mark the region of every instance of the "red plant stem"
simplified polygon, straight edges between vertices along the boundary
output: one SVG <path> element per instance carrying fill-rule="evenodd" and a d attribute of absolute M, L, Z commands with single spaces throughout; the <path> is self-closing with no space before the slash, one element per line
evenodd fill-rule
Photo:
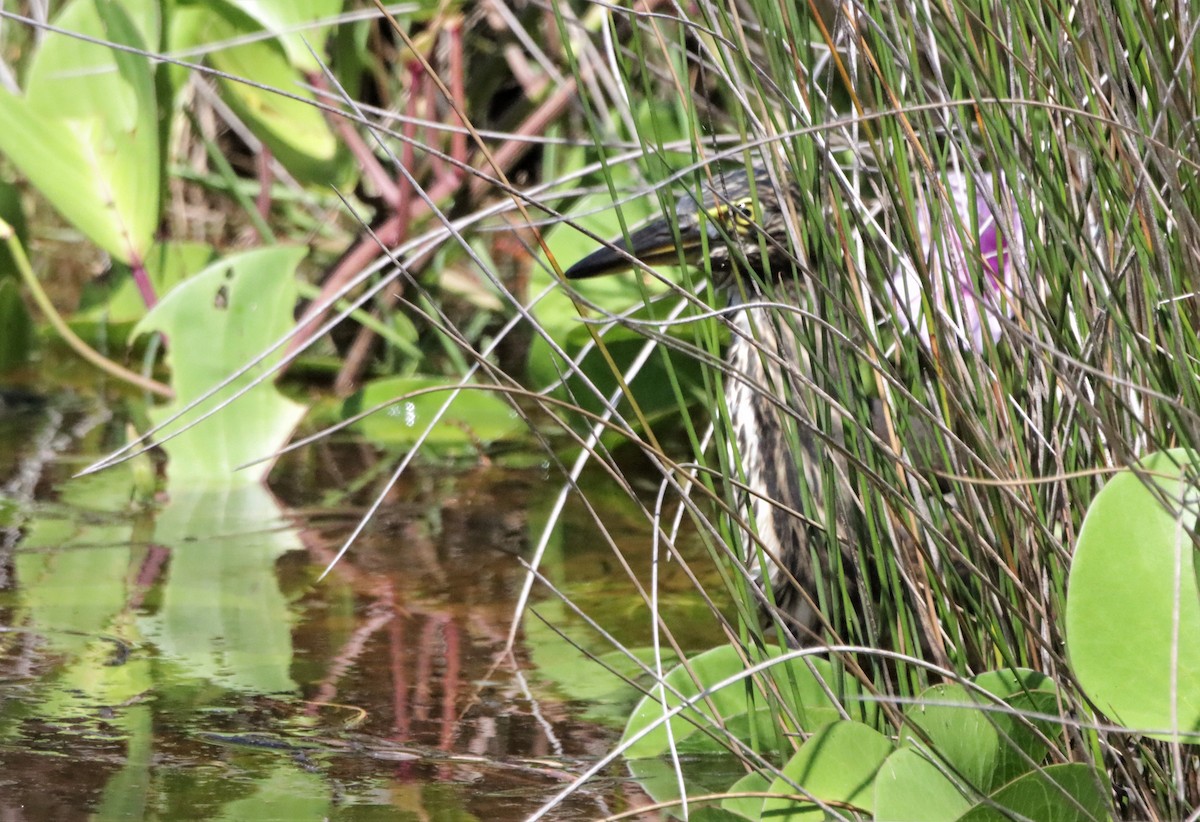
<path fill-rule="evenodd" d="M 466 111 L 466 99 L 464 85 L 464 77 L 465 71 L 463 57 L 462 24 L 461 17 L 448 26 L 447 32 L 450 42 L 449 68 L 450 78 L 450 89 L 453 100 L 452 114 L 453 120 L 460 128 L 451 132 L 450 157 L 457 162 L 450 172 L 456 180 L 463 177 L 468 152 L 466 126 L 458 112 Z"/>
<path fill-rule="evenodd" d="M 544 134 L 546 127 L 566 110 L 575 94 L 576 88 L 575 79 L 571 78 L 527 117 L 513 134 L 513 139 L 509 139 L 494 152 L 492 157 L 494 166 L 506 172 L 514 166 L 518 160 L 528 152 L 533 144 L 519 138 Z M 480 199 L 491 184 L 490 180 L 484 177 L 475 177 L 470 184 L 470 192 L 473 199 Z M 489 172 L 493 165 L 485 162 L 476 166 L 481 170 Z"/>
<path fill-rule="evenodd" d="M 157 297 L 155 291 L 143 262 L 139 256 L 134 255 L 130 262 L 132 276 L 146 307 L 151 309 L 157 302 Z"/>
<path fill-rule="evenodd" d="M 256 157 L 256 164 L 258 177 L 259 189 L 255 203 L 256 209 L 265 222 L 268 216 L 271 203 L 272 176 L 270 171 L 271 153 L 264 145 Z M 262 236 L 263 240 L 269 242 L 271 238 Z"/>
<path fill-rule="evenodd" d="M 335 132 L 347 147 L 358 164 L 363 176 L 374 185 L 381 199 L 389 205 L 394 207 L 398 198 L 396 188 L 390 176 L 384 169 L 375 154 L 349 120 L 326 112 L 326 118 Z M 318 91 L 328 91 L 328 83 L 324 75 L 318 72 L 307 74 L 307 81 Z"/>

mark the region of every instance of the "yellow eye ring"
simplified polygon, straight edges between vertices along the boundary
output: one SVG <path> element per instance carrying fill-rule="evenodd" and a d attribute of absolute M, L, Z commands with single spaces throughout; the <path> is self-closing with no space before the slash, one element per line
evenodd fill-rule
<path fill-rule="evenodd" d="M 758 218 L 756 213 L 754 199 L 750 197 L 745 197 L 737 200 L 719 204 L 708 210 L 708 215 L 731 230 L 742 232 L 753 227 L 758 224 Z"/>

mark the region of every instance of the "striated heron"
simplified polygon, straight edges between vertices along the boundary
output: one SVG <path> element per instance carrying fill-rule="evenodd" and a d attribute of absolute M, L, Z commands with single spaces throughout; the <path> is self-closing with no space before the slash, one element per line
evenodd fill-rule
<path fill-rule="evenodd" d="M 782 192 L 763 169 L 755 169 L 752 178 L 744 169 L 714 175 L 702 195 L 679 198 L 672 216 L 649 222 L 582 259 L 565 272 L 570 280 L 623 271 L 636 265 L 687 264 L 702 267 L 735 310 L 731 312 L 732 340 L 726 355 L 726 400 L 733 431 L 736 478 L 745 489 L 739 513 L 751 522 L 753 534 L 744 531 L 742 544 L 758 556 L 744 559 L 756 583 L 764 617 L 770 618 L 772 599 L 785 623 L 804 634 L 817 626 L 818 582 L 836 578 L 833 546 L 847 529 L 853 495 L 845 481 L 845 464 L 816 438 L 817 401 L 807 349 L 797 344 L 794 312 L 784 308 L 800 302 L 796 260 L 787 237 L 787 214 L 796 208 L 797 192 L 788 185 Z M 824 477 L 828 468 L 839 478 L 834 528 L 825 529 Z M 853 577 L 855 563 L 848 558 L 840 565 Z M 859 597 L 856 580 L 850 595 Z"/>

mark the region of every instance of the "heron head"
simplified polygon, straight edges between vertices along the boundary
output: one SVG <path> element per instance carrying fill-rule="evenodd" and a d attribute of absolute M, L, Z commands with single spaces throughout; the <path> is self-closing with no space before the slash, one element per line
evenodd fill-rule
<path fill-rule="evenodd" d="M 617 238 L 574 264 L 564 273 L 568 279 L 581 279 L 627 270 L 639 262 L 646 265 L 692 265 L 706 268 L 718 289 L 735 289 L 739 286 L 734 275 L 748 273 L 754 276 L 744 278 L 743 286 L 789 271 L 795 263 L 788 237 L 784 198 L 795 204 L 794 192 L 786 190 L 783 197 L 764 168 L 756 168 L 753 178 L 743 169 L 716 175 L 705 187 L 702 198 L 690 193 L 678 199 L 672 215 L 653 220 L 633 230 L 628 237 Z"/>

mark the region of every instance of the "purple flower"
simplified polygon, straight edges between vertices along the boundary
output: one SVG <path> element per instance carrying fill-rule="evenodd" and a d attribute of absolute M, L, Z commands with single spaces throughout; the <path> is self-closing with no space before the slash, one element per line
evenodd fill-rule
<path fill-rule="evenodd" d="M 975 181 L 974 214 L 980 236 L 971 243 L 973 225 L 966 176 L 951 172 L 944 181 L 954 209 L 939 208 L 938 221 L 934 226 L 928 199 L 939 195 L 927 190 L 918 204 L 917 223 L 921 246 L 933 289 L 928 302 L 960 340 L 976 350 L 983 350 L 985 331 L 994 344 L 1000 337 L 1000 315 L 1011 316 L 1013 307 L 1014 255 L 1022 253 L 1023 237 L 1010 192 L 1001 176 L 998 193 L 991 174 L 980 174 Z M 930 343 L 928 320 L 923 311 L 921 285 L 915 261 L 902 258 L 893 273 L 892 286 L 901 306 L 900 323 L 911 332 L 916 321 L 916 331 L 925 343 Z M 982 262 L 982 288 L 978 288 L 971 273 Z M 994 199 L 1002 215 L 998 220 L 989 207 L 985 198 Z"/>

